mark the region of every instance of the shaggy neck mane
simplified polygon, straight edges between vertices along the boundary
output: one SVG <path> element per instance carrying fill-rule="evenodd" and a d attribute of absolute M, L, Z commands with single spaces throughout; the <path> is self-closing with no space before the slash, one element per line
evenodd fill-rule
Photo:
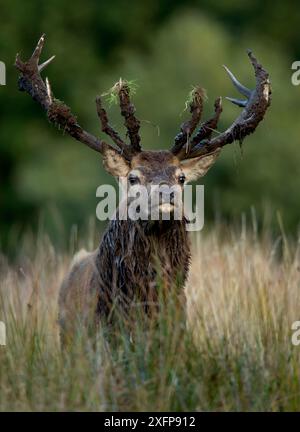
<path fill-rule="evenodd" d="M 104 235 L 98 251 L 96 263 L 99 279 L 97 284 L 101 287 L 99 304 L 102 312 L 108 312 L 112 303 L 117 297 L 123 308 L 134 300 L 141 302 L 149 303 L 149 299 L 156 303 L 157 299 L 157 285 L 158 279 L 163 282 L 164 288 L 169 289 L 178 279 L 182 283 L 186 279 L 190 258 L 190 250 L 185 221 L 172 220 L 168 221 L 144 221 L 116 220 L 111 221 Z"/>

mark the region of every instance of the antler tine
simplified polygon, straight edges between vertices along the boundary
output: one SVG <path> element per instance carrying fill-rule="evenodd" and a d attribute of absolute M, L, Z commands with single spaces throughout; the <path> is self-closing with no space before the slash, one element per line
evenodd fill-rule
<path fill-rule="evenodd" d="M 40 65 L 38 67 L 39 72 L 40 72 L 44 69 L 55 59 L 55 55 L 54 55 L 46 61 Z"/>
<path fill-rule="evenodd" d="M 30 59 L 31 63 L 35 63 L 38 66 L 39 61 L 42 50 L 44 45 L 45 39 L 45 34 L 43 34 L 40 38 L 38 42 Z"/>
<path fill-rule="evenodd" d="M 240 93 L 248 98 L 251 96 L 251 90 L 246 87 L 238 81 L 238 80 L 230 70 L 230 69 L 223 65 L 224 68 L 228 74 L 232 82 L 237 89 Z"/>
<path fill-rule="evenodd" d="M 102 104 L 101 96 L 97 96 L 96 99 L 96 104 L 97 112 L 101 125 L 101 130 L 108 135 L 121 150 L 124 156 L 130 159 L 132 155 L 132 150 L 122 139 L 114 128 L 109 124 L 108 117 L 107 113 Z"/>
<path fill-rule="evenodd" d="M 247 103 L 253 92 L 238 81 L 238 80 L 230 70 L 230 69 L 223 65 L 224 68 L 228 74 L 232 82 L 238 91 L 244 96 L 246 96 L 246 99 L 240 99 L 228 97 L 226 97 L 227 100 L 240 107 L 246 107 Z"/>
<path fill-rule="evenodd" d="M 210 138 L 212 134 L 216 129 L 217 128 L 219 119 L 223 110 L 222 105 L 222 98 L 218 97 L 215 101 L 214 105 L 215 113 L 213 117 L 212 117 L 208 120 L 202 125 L 197 133 L 193 138 L 191 141 L 191 149 L 201 141 L 206 138 L 206 140 Z"/>
<path fill-rule="evenodd" d="M 70 108 L 64 103 L 55 98 L 51 90 L 50 84 L 48 79 L 44 82 L 40 74 L 41 71 L 52 62 L 55 56 L 53 56 L 39 66 L 39 62 L 45 39 L 45 35 L 41 36 L 32 55 L 27 62 L 23 62 L 17 53 L 15 65 L 21 74 L 18 83 L 19 90 L 27 92 L 33 99 L 39 103 L 46 112 L 50 122 L 77 140 L 83 143 L 98 152 L 103 153 L 104 148 L 110 147 L 105 142 L 97 138 L 83 129 L 77 122 L 76 116 L 72 113 Z"/>
<path fill-rule="evenodd" d="M 53 96 L 49 80 L 48 81 L 48 76 L 46 79 L 46 84 L 47 94 L 50 102 L 50 106 L 53 102 Z"/>
<path fill-rule="evenodd" d="M 193 88 L 191 95 L 192 98 L 189 104 L 190 112 L 192 114 L 191 119 L 185 122 L 181 126 L 181 131 L 177 135 L 173 146 L 170 151 L 179 157 L 180 155 L 187 154 L 189 150 L 189 139 L 193 133 L 197 126 L 201 118 L 203 111 L 203 103 L 206 96 L 206 93 L 204 89 L 200 87 Z"/>
<path fill-rule="evenodd" d="M 140 121 L 136 118 L 134 114 L 136 110 L 134 106 L 130 100 L 130 90 L 129 86 L 127 82 L 120 79 L 118 83 L 115 84 L 119 98 L 121 113 L 125 120 L 124 124 L 127 129 L 127 131 L 130 141 L 131 146 L 133 153 L 141 152 L 142 149 L 140 143 L 141 139 L 139 133 L 140 125 Z"/>
<path fill-rule="evenodd" d="M 198 143 L 204 139 L 209 139 L 214 131 L 216 130 L 220 116 L 223 110 L 222 105 L 222 98 L 218 97 L 215 101 L 214 107 L 215 111 L 215 115 L 202 124 L 195 136 L 191 139 L 190 146 L 190 151 L 192 151 Z M 187 156 L 187 151 L 183 148 L 175 155 L 180 159 L 185 159 Z"/>
<path fill-rule="evenodd" d="M 247 101 L 241 101 L 236 99 L 228 98 L 234 103 L 245 108 L 228 129 L 219 135 L 212 139 L 207 139 L 203 140 L 193 147 L 189 153 L 185 157 L 185 159 L 204 156 L 212 153 L 218 149 L 237 140 L 241 141 L 248 135 L 254 132 L 254 131 L 263 118 L 271 102 L 271 89 L 268 72 L 260 65 L 250 49 L 247 52 L 255 72 L 256 78 L 256 85 L 255 90 L 251 91 L 238 82 L 230 71 L 230 76 L 234 84 L 243 95 L 247 92 Z"/>
<path fill-rule="evenodd" d="M 246 107 L 248 100 L 243 100 L 235 98 L 227 97 L 225 97 L 227 100 L 240 107 Z"/>

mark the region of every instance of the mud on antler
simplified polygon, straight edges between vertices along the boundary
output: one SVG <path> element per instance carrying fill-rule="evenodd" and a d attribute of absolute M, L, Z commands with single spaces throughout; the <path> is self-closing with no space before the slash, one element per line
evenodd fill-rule
<path fill-rule="evenodd" d="M 201 119 L 205 94 L 204 90 L 199 87 L 195 88 L 192 93 L 192 99 L 189 105 L 191 115 L 191 119 L 182 124 L 180 133 L 176 137 L 171 152 L 181 160 L 202 157 L 220 150 L 225 145 L 237 140 L 241 142 L 245 137 L 253 132 L 264 117 L 271 100 L 271 90 L 268 73 L 258 62 L 250 50 L 248 54 L 256 75 L 256 87 L 252 91 L 241 84 L 228 68 L 224 66 L 237 90 L 247 99 L 226 98 L 243 109 L 241 113 L 228 129 L 222 133 L 212 138 L 212 134 L 216 130 L 222 110 L 222 100 L 220 96 L 215 102 L 215 113 L 211 118 L 202 124 L 198 131 L 194 133 Z M 78 124 L 77 119 L 68 106 L 54 97 L 48 79 L 44 81 L 40 74 L 45 67 L 49 65 L 55 56 L 39 65 L 40 57 L 44 43 L 45 34 L 40 39 L 30 59 L 26 62 L 22 62 L 18 54 L 16 58 L 16 66 L 21 73 L 19 80 L 19 89 L 26 92 L 42 106 L 51 122 L 77 140 L 87 145 L 91 148 L 103 154 L 105 149 L 111 147 L 104 141 L 87 132 Z M 130 91 L 128 82 L 121 80 L 115 84 L 114 89 L 118 96 L 122 115 L 125 120 L 124 124 L 131 144 L 125 142 L 110 124 L 100 96 L 96 98 L 97 113 L 101 123 L 102 131 L 108 135 L 116 145 L 118 152 L 124 156 L 127 160 L 131 160 L 133 155 L 142 151 L 139 132 L 140 122 L 135 116 L 135 108 L 130 99 Z"/>
<path fill-rule="evenodd" d="M 240 83 L 230 70 L 225 65 L 224 67 L 236 88 L 246 99 L 238 99 L 227 97 L 228 100 L 237 105 L 244 108 L 242 112 L 227 130 L 212 139 L 211 137 L 216 128 L 222 111 L 222 99 L 218 98 L 215 102 L 215 113 L 213 117 L 204 123 L 192 138 L 192 135 L 197 125 L 200 120 L 203 106 L 203 93 L 198 89 L 194 92 L 190 108 L 192 115 L 192 119 L 184 123 L 181 127 L 181 131 L 175 138 L 175 142 L 171 150 L 180 160 L 198 157 L 202 157 L 215 152 L 225 145 L 231 143 L 236 140 L 242 142 L 245 137 L 253 132 L 264 117 L 271 101 L 271 89 L 268 72 L 260 65 L 250 50 L 248 50 L 248 55 L 254 69 L 256 78 L 256 86 L 254 90 L 250 90 Z"/>
<path fill-rule="evenodd" d="M 55 56 L 53 56 L 43 63 L 39 64 L 41 55 L 45 40 L 45 35 L 42 35 L 32 55 L 28 61 L 23 62 L 17 53 L 15 65 L 21 74 L 18 83 L 19 89 L 28 93 L 33 99 L 39 103 L 46 112 L 50 122 L 77 140 L 83 143 L 98 152 L 103 153 L 106 147 L 110 147 L 106 142 L 98 138 L 86 131 L 78 124 L 76 116 L 72 113 L 70 108 L 63 102 L 55 98 L 52 92 L 48 78 L 44 81 L 41 76 L 41 72 L 52 62 Z M 141 151 L 139 131 L 140 123 L 134 115 L 135 109 L 130 100 L 130 90 L 128 84 L 121 80 L 115 85 L 119 98 L 122 116 L 125 118 L 125 123 L 130 141 L 130 145 L 126 144 L 109 123 L 107 113 L 103 107 L 100 95 L 96 99 L 97 112 L 102 126 L 102 131 L 106 133 L 113 141 L 116 145 L 119 152 L 129 160 L 136 153 Z"/>

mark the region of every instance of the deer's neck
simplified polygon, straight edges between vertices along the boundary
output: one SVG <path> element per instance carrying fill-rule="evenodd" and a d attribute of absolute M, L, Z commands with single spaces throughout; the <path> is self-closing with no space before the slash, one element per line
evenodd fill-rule
<path fill-rule="evenodd" d="M 149 223 L 144 221 L 120 220 L 112 220 L 104 234 L 98 251 L 97 264 L 101 291 L 107 293 L 108 291 L 121 292 L 132 298 L 138 293 L 142 294 L 146 302 L 149 296 L 154 296 L 158 278 L 170 287 L 173 282 L 180 280 L 183 285 L 187 275 L 190 258 L 189 241 L 184 221 L 157 221 Z"/>

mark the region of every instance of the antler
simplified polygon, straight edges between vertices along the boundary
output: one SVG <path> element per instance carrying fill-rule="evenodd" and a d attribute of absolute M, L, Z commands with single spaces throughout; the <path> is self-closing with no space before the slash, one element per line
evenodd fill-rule
<path fill-rule="evenodd" d="M 96 103 L 97 113 L 102 127 L 102 131 L 111 137 L 111 138 L 122 152 L 130 158 L 131 154 L 129 147 L 122 139 L 109 123 L 108 118 L 106 111 L 103 107 L 102 105 L 102 101 L 100 96 L 96 96 Z"/>
<path fill-rule="evenodd" d="M 189 139 L 194 132 L 201 118 L 203 111 L 203 103 L 206 96 L 205 90 L 199 87 L 195 87 L 191 93 L 191 101 L 189 105 L 191 115 L 191 119 L 185 122 L 181 126 L 181 131 L 176 135 L 174 145 L 171 150 L 173 153 L 178 155 L 182 151 L 184 144 L 186 147 L 186 152 L 188 151 L 189 143 Z"/>
<path fill-rule="evenodd" d="M 130 91 L 129 86 L 127 82 L 120 79 L 116 85 L 120 103 L 121 113 L 125 120 L 125 124 L 131 144 L 131 146 L 134 152 L 141 152 L 140 140 L 141 140 L 139 133 L 140 125 L 140 121 L 135 117 L 134 112 L 135 114 L 135 109 L 134 105 L 130 102 Z"/>
<path fill-rule="evenodd" d="M 123 141 L 115 130 L 111 126 L 108 122 L 107 114 L 102 105 L 102 102 L 100 96 L 97 97 L 96 102 L 98 115 L 102 125 L 102 131 L 109 135 L 117 145 L 120 148 L 122 148 L 123 152 L 131 157 L 133 154 L 141 151 L 140 141 L 141 139 L 139 134 L 140 124 L 139 120 L 134 116 L 135 108 L 130 99 L 130 89 L 128 83 L 121 79 L 113 86 L 111 90 L 118 95 L 120 104 L 121 114 L 125 119 L 125 123 L 124 124 L 127 129 L 127 134 L 129 137 L 131 145 L 129 146 Z"/>
<path fill-rule="evenodd" d="M 53 56 L 43 63 L 39 64 L 41 53 L 44 45 L 45 35 L 42 35 L 31 57 L 27 62 L 23 62 L 17 53 L 15 65 L 21 73 L 18 83 L 19 90 L 27 92 L 33 99 L 39 103 L 46 112 L 50 122 L 77 140 L 83 143 L 99 153 L 103 153 L 106 147 L 111 147 L 107 143 L 86 131 L 78 124 L 76 116 L 72 113 L 70 108 L 63 102 L 54 97 L 48 79 L 44 81 L 40 74 L 44 68 L 50 64 L 55 57 Z M 131 146 L 127 145 L 109 123 L 106 111 L 102 106 L 101 99 L 98 95 L 96 99 L 97 112 L 102 125 L 102 131 L 108 134 L 117 146 L 117 150 L 130 160 L 133 154 L 142 150 L 139 144 L 140 138 L 138 134 L 139 126 L 139 122 L 134 116 L 134 107 L 130 104 L 129 95 L 129 89 L 126 90 L 124 84 L 119 91 L 120 104 L 122 112 L 126 119 L 126 124 L 131 142 Z"/>
<path fill-rule="evenodd" d="M 241 100 L 227 97 L 228 100 L 237 105 L 244 108 L 242 112 L 227 130 L 215 137 L 211 139 L 212 132 L 216 129 L 222 110 L 221 98 L 217 99 L 215 103 L 215 114 L 211 119 L 204 123 L 197 133 L 191 140 L 188 151 L 184 151 L 183 147 L 184 143 L 180 147 L 176 146 L 176 136 L 175 143 L 171 150 L 180 159 L 187 159 L 204 156 L 208 154 L 213 153 L 219 148 L 236 140 L 242 142 L 245 137 L 254 132 L 259 123 L 263 119 L 271 101 L 271 89 L 268 73 L 260 64 L 249 49 L 248 55 L 255 71 L 256 81 L 256 85 L 255 89 L 251 91 L 240 83 L 228 68 L 224 66 L 234 85 L 238 90 L 246 99 Z"/>
<path fill-rule="evenodd" d="M 244 108 L 242 112 L 227 130 L 212 139 L 211 135 L 216 129 L 222 110 L 222 102 L 220 97 L 215 102 L 215 115 L 203 124 L 193 138 L 191 138 L 201 118 L 205 93 L 202 88 L 195 88 L 192 93 L 192 99 L 189 105 L 191 114 L 191 119 L 182 124 L 180 133 L 176 136 L 174 145 L 171 150 L 180 159 L 186 159 L 204 156 L 214 152 L 219 148 L 236 140 L 242 141 L 245 137 L 253 132 L 264 117 L 271 100 L 271 89 L 269 79 L 269 75 L 257 61 L 252 52 L 248 50 L 248 55 L 254 68 L 256 79 L 256 88 L 252 91 L 241 84 L 228 68 L 224 66 L 234 85 L 246 99 L 226 98 L 233 103 Z M 44 68 L 48 66 L 56 56 L 53 56 L 39 66 L 39 61 L 45 38 L 44 34 L 40 39 L 30 59 L 26 62 L 22 62 L 18 54 L 15 65 L 21 73 L 18 83 L 19 89 L 26 92 L 41 105 L 46 112 L 49 121 L 66 132 L 75 139 L 85 144 L 97 152 L 103 153 L 106 148 L 110 146 L 105 142 L 86 131 L 78 124 L 76 117 L 65 103 L 56 99 L 53 95 L 48 79 L 44 82 L 40 74 Z M 141 151 L 139 130 L 141 122 L 134 116 L 135 108 L 130 99 L 130 90 L 127 82 L 120 80 L 114 87 L 119 97 L 121 113 L 125 119 L 125 123 L 130 141 L 130 145 L 126 144 L 109 123 L 107 114 L 98 95 L 96 100 L 97 112 L 104 132 L 112 139 L 117 146 L 117 150 L 130 160 L 134 154 Z"/>

